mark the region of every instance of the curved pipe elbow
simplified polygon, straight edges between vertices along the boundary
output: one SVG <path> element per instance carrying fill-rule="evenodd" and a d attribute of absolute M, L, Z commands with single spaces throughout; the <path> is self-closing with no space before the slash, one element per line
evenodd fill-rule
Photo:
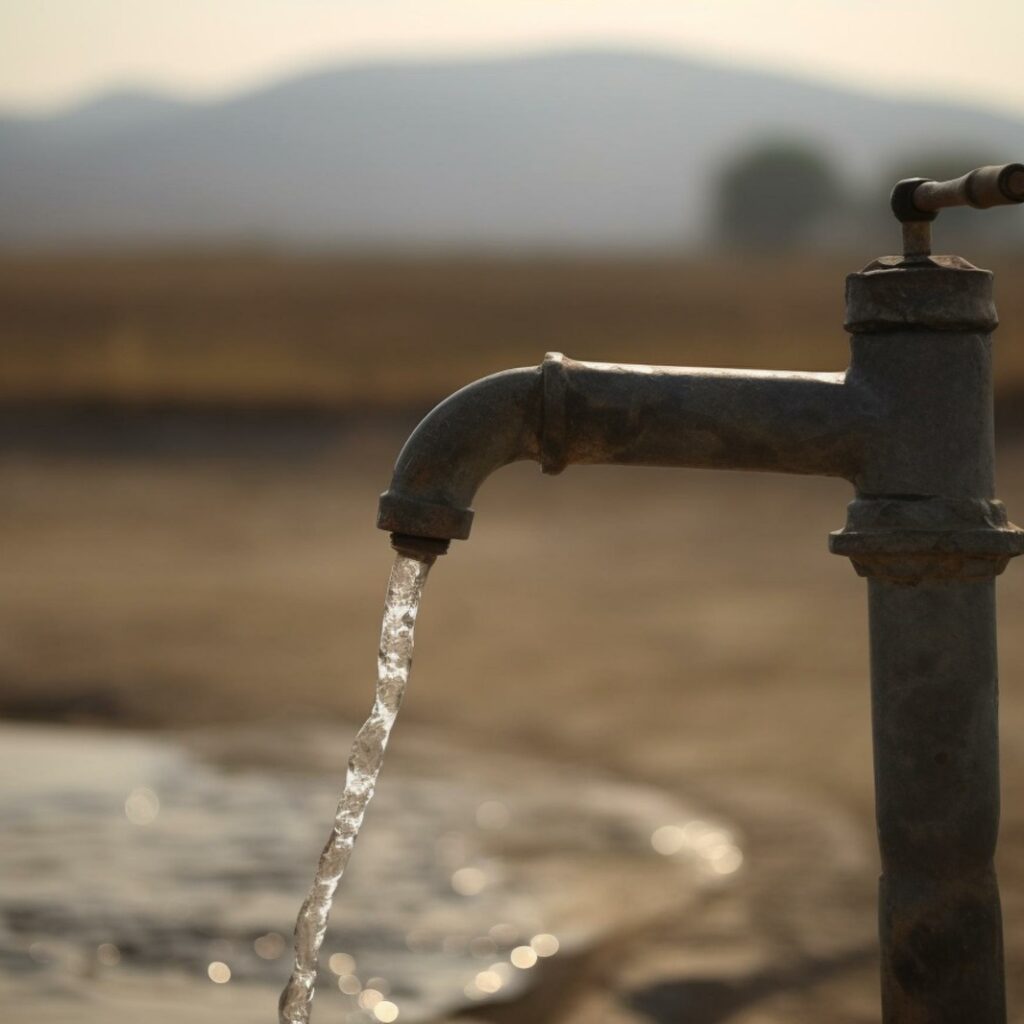
<path fill-rule="evenodd" d="M 516 461 L 539 458 L 543 415 L 543 379 L 541 366 L 507 370 L 479 380 L 459 390 L 436 406 L 412 433 L 398 456 L 390 487 L 380 498 L 377 526 L 391 533 L 395 549 L 419 557 L 444 553 L 451 539 L 467 539 L 473 519 L 472 500 L 482 482 L 496 469 Z"/>
<path fill-rule="evenodd" d="M 450 540 L 468 538 L 473 515 L 470 505 L 481 483 L 495 470 L 516 460 L 538 460 L 546 472 L 558 472 L 569 464 L 611 464 L 758 470 L 855 478 L 864 442 L 872 428 L 871 397 L 842 374 L 793 373 L 582 363 L 551 353 L 540 367 L 510 370 L 476 381 L 442 402 L 418 426 L 399 455 L 389 490 L 381 496 L 377 526 L 391 532 L 396 550 L 422 558 L 444 553 Z"/>

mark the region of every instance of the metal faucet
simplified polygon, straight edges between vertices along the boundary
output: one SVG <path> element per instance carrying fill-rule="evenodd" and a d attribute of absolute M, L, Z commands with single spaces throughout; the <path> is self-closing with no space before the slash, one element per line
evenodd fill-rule
<path fill-rule="evenodd" d="M 390 487 L 380 498 L 378 523 L 400 553 L 431 559 L 470 534 L 473 495 L 489 474 L 510 462 L 532 458 L 549 474 L 576 463 L 743 469 L 843 477 L 856 487 L 844 527 L 828 539 L 831 552 L 850 558 L 857 573 L 868 578 L 876 811 L 881 863 L 879 919 L 883 1024 L 1006 1024 L 1001 912 L 993 863 L 999 819 L 999 797 L 994 579 L 1024 547 L 1024 531 L 1011 524 L 995 495 L 990 335 L 997 325 L 990 274 L 955 256 L 931 256 L 930 227 L 940 209 L 963 204 L 980 208 L 1024 202 L 1024 164 L 979 168 L 952 182 L 904 179 L 892 191 L 892 210 L 903 226 L 904 255 L 879 258 L 846 279 L 846 329 L 851 335 L 852 360 L 846 373 L 748 371 L 579 362 L 551 353 L 539 367 L 508 370 L 473 383 L 444 400 L 418 425 L 399 455 Z"/>

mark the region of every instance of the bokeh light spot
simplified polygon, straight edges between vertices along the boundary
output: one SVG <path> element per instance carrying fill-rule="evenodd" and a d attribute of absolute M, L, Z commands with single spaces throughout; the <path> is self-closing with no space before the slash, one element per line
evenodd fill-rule
<path fill-rule="evenodd" d="M 474 867 L 464 867 L 455 871 L 451 877 L 451 885 L 453 890 L 460 895 L 467 896 L 477 895 L 483 891 L 487 883 L 487 878 L 483 871 Z"/>
<path fill-rule="evenodd" d="M 125 815 L 132 824 L 143 826 L 151 824 L 159 814 L 160 806 L 159 798 L 153 790 L 146 787 L 135 787 L 125 800 L 124 809 Z"/>
<path fill-rule="evenodd" d="M 395 1003 L 385 1000 L 383 1000 L 374 1007 L 373 1012 L 376 1019 L 384 1024 L 390 1024 L 398 1019 L 399 1013 L 399 1009 Z"/>
<path fill-rule="evenodd" d="M 528 969 L 533 967 L 537 963 L 538 955 L 532 947 L 524 945 L 516 947 L 510 952 L 510 960 L 512 965 L 520 969 Z"/>
<path fill-rule="evenodd" d="M 555 955 L 558 951 L 560 947 L 559 941 L 554 935 L 547 933 L 541 933 L 534 936 L 531 940 L 530 945 L 538 957 L 550 957 Z"/>
<path fill-rule="evenodd" d="M 478 990 L 483 993 L 490 994 L 496 993 L 501 989 L 503 982 L 499 974 L 495 971 L 490 969 L 478 973 L 475 977 L 474 982 Z"/>
<path fill-rule="evenodd" d="M 669 856 L 679 853 L 687 846 L 687 836 L 684 828 L 674 825 L 664 825 L 655 830 L 651 837 L 651 845 L 656 852 L 664 856 Z"/>
<path fill-rule="evenodd" d="M 350 975 L 354 973 L 356 965 L 355 959 L 351 955 L 341 952 L 336 952 L 330 956 L 328 963 L 330 970 L 335 974 L 339 976 L 346 975 Z"/>
<path fill-rule="evenodd" d="M 253 944 L 255 953 L 263 960 L 275 960 L 281 956 L 285 948 L 284 938 L 278 932 L 269 932 L 255 939 Z"/>
<path fill-rule="evenodd" d="M 367 1010 L 373 1010 L 384 998 L 383 994 L 378 990 L 371 988 L 366 988 L 360 993 L 357 1001 L 360 1008 Z"/>
<path fill-rule="evenodd" d="M 208 965 L 207 972 L 209 979 L 217 984 L 224 984 L 230 981 L 232 974 L 229 966 L 225 963 L 221 961 L 213 961 Z"/>
<path fill-rule="evenodd" d="M 358 995 L 362 988 L 361 982 L 357 976 L 350 974 L 342 975 L 338 980 L 338 987 L 341 992 L 347 995 L 353 996 Z"/>

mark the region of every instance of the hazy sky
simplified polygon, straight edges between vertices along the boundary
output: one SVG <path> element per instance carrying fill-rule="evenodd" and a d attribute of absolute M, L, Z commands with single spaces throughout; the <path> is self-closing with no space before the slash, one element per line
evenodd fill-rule
<path fill-rule="evenodd" d="M 0 107 L 39 111 L 112 86 L 138 83 L 199 97 L 237 90 L 317 64 L 374 57 L 501 52 L 585 44 L 648 46 L 786 71 L 882 91 L 924 93 L 1024 113 L 1021 66 L 1024 37 L 1024 0 L 733 0 L 0 0 Z"/>

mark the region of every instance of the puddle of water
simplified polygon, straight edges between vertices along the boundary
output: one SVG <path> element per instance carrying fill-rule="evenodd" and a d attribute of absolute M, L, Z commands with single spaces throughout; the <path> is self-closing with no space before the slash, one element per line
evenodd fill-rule
<path fill-rule="evenodd" d="M 218 733 L 153 738 L 43 727 L 0 726 L 0 999 L 11 1019 L 73 1024 L 144 1019 L 150 1024 L 272 1021 L 280 988 L 288 975 L 291 922 L 335 804 L 339 757 L 349 734 L 345 729 Z M 512 998 L 526 989 L 555 953 L 582 949 L 622 927 L 685 904 L 734 876 L 743 858 L 731 833 L 665 793 L 521 758 L 461 749 L 448 738 L 405 729 L 382 781 L 325 940 L 316 1010 L 322 1019 L 341 1021 L 429 1021 L 470 1003 Z"/>

